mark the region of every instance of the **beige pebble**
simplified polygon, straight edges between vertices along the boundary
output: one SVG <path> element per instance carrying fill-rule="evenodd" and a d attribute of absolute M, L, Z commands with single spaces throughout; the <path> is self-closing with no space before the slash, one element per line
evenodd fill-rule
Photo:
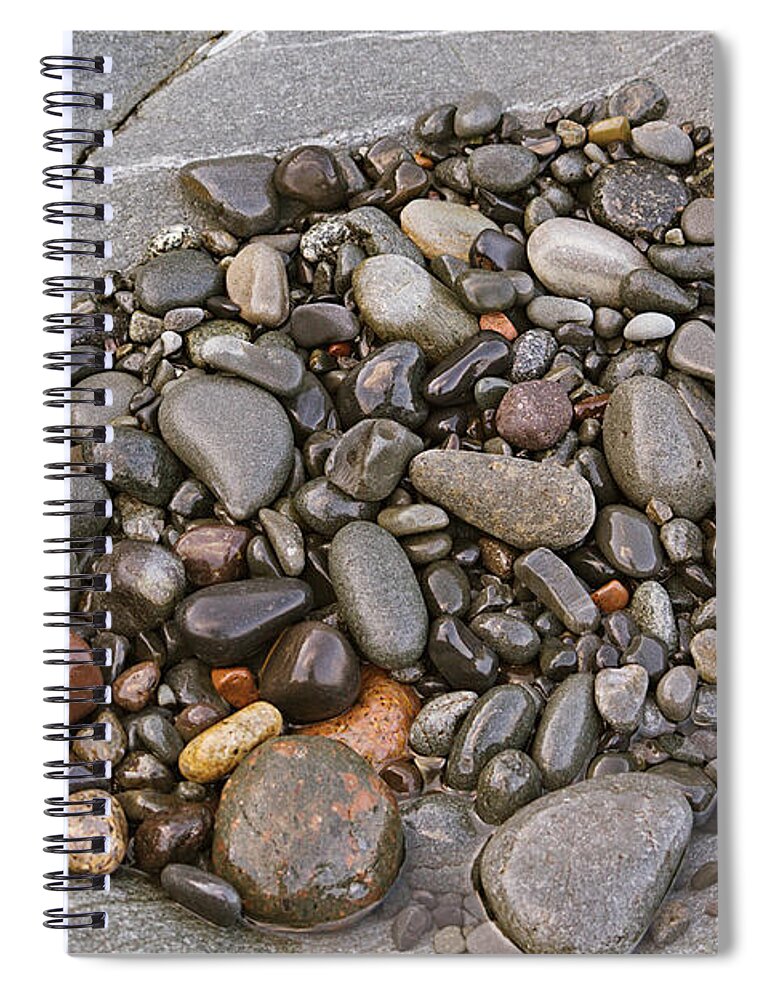
<path fill-rule="evenodd" d="M 187 780 L 205 784 L 221 779 L 233 771 L 243 758 L 255 747 L 270 738 L 280 734 L 283 722 L 280 712 L 272 705 L 263 701 L 256 701 L 205 730 L 190 741 L 179 756 L 178 766 L 180 771 Z"/>
<path fill-rule="evenodd" d="M 405 206 L 401 214 L 400 221 L 402 230 L 430 259 L 447 253 L 467 262 L 472 244 L 481 231 L 489 229 L 500 231 L 498 225 L 475 209 L 463 205 L 426 199 L 414 199 Z"/>
<path fill-rule="evenodd" d="M 227 269 L 226 282 L 228 297 L 241 308 L 241 317 L 248 322 L 275 328 L 285 322 L 289 313 L 289 294 L 287 277 L 283 259 L 278 251 L 264 244 L 250 243 L 240 251 Z"/>
<path fill-rule="evenodd" d="M 703 681 L 708 684 L 717 684 L 717 633 L 715 629 L 705 629 L 695 634 L 690 644 L 690 650 L 696 670 Z"/>
<path fill-rule="evenodd" d="M 86 803 L 95 798 L 105 799 L 108 803 L 107 816 L 71 816 L 67 821 L 67 837 L 72 838 L 88 838 L 101 836 L 106 838 L 106 851 L 102 853 L 76 853 L 68 855 L 68 869 L 71 874 L 84 874 L 103 875 L 113 873 L 122 862 L 127 850 L 129 832 L 125 813 L 118 799 L 106 792 L 98 789 L 85 789 L 73 793 L 68 796 L 70 803 Z"/>

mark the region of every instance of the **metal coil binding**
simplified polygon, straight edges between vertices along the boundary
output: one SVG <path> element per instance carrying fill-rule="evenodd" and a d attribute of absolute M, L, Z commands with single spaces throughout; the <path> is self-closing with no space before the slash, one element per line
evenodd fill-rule
<path fill-rule="evenodd" d="M 72 112 L 87 116 L 111 107 L 111 95 L 73 88 L 48 92 L 44 97 L 44 112 L 61 120 L 61 126 L 44 132 L 44 149 L 60 154 L 62 161 L 43 170 L 43 185 L 63 192 L 67 200 L 48 202 L 43 206 L 44 222 L 64 228 L 64 235 L 43 243 L 43 258 L 72 265 L 74 258 L 104 259 L 110 252 L 108 242 L 88 235 L 75 237 L 70 230 L 74 219 L 90 226 L 112 218 L 109 204 L 75 197 L 78 184 L 103 185 L 111 181 L 109 169 L 78 162 L 92 149 L 111 145 L 111 132 L 88 120 L 85 127 L 73 127 Z M 77 386 L 81 378 L 112 368 L 112 355 L 104 348 L 104 335 L 111 330 L 111 317 L 102 312 L 78 312 L 71 299 L 76 296 L 104 296 L 112 292 L 111 278 L 66 273 L 45 279 L 43 294 L 66 301 L 65 311 L 45 315 L 43 332 L 64 337 L 63 349 L 44 354 L 45 369 L 68 373 L 70 384 L 44 390 L 44 406 L 64 409 L 73 405 L 101 407 L 109 403 L 105 390 Z M 71 718 L 69 706 L 97 706 L 111 704 L 110 684 L 76 683 L 71 671 L 77 667 L 110 668 L 110 651 L 97 647 L 82 650 L 71 646 L 44 650 L 44 666 L 65 671 L 65 683 L 45 686 L 44 702 L 67 707 L 65 720 L 45 725 L 44 739 L 71 747 L 79 741 L 107 739 L 107 724 Z M 70 572 L 45 575 L 45 591 L 68 593 L 72 598 L 69 611 L 51 611 L 45 614 L 45 627 L 89 632 L 110 627 L 107 612 L 77 610 L 82 595 L 109 589 L 109 575 L 78 570 L 85 558 L 110 552 L 111 542 L 107 536 L 78 537 L 70 536 L 46 538 L 44 552 L 73 561 Z M 103 761 L 82 762 L 66 754 L 66 759 L 45 762 L 45 778 L 65 783 L 65 795 L 46 799 L 45 815 L 65 821 L 74 817 L 107 815 L 109 801 L 98 793 L 110 776 L 110 764 Z M 110 58 L 66 55 L 41 58 L 41 74 L 49 79 L 71 81 L 73 73 L 103 74 L 111 71 Z M 66 423 L 44 427 L 45 441 L 70 448 L 86 442 L 109 441 L 108 428 L 99 425 L 97 409 L 92 425 Z M 81 461 L 74 457 L 45 465 L 45 479 L 64 482 L 90 477 L 104 482 L 111 474 L 105 463 Z M 44 874 L 46 890 L 61 893 L 108 890 L 108 876 L 71 872 L 66 869 Z M 44 837 L 44 851 L 67 858 L 72 855 L 105 852 L 107 840 L 100 836 L 72 836 L 67 832 Z M 67 930 L 106 928 L 107 918 L 105 911 L 70 912 L 64 907 L 45 910 L 44 926 Z M 65 497 L 46 501 L 44 515 L 69 518 L 80 515 L 110 517 L 110 501 L 85 501 Z M 95 792 L 90 799 L 70 799 L 67 794 L 73 780 Z"/>

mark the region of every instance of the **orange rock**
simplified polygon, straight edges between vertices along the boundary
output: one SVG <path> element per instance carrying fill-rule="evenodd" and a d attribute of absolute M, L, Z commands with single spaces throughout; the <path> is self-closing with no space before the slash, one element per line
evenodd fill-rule
<path fill-rule="evenodd" d="M 350 356 L 352 348 L 350 342 L 337 342 L 329 345 L 327 350 L 330 355 L 334 357 L 346 357 Z"/>
<path fill-rule="evenodd" d="M 426 169 L 433 169 L 434 165 L 434 161 L 429 157 L 419 152 L 414 154 L 414 161 L 420 166 Z"/>
<path fill-rule="evenodd" d="M 301 731 L 302 735 L 318 735 L 341 741 L 375 766 L 408 757 L 408 736 L 411 725 L 420 708 L 421 702 L 412 689 L 393 680 L 385 670 L 367 665 L 362 672 L 361 691 L 357 702 L 347 711 L 333 719 L 303 727 Z"/>
<path fill-rule="evenodd" d="M 589 418 L 601 419 L 610 397 L 609 392 L 597 395 L 591 396 L 579 401 L 574 404 L 574 412 L 576 420 L 581 420 Z"/>
<path fill-rule="evenodd" d="M 70 657 L 69 680 L 69 687 L 86 689 L 104 684 L 100 668 L 91 662 L 91 649 L 88 643 L 76 634 L 71 632 L 69 640 Z M 68 706 L 70 723 L 80 722 L 91 714 L 96 707 L 93 701 L 89 689 L 79 691 L 71 691 L 68 696 L 73 702 Z"/>
<path fill-rule="evenodd" d="M 497 332 L 508 340 L 513 340 L 517 335 L 517 331 L 514 325 L 503 312 L 492 312 L 480 316 L 479 321 L 480 330 Z"/>
<path fill-rule="evenodd" d="M 236 709 L 243 708 L 259 699 L 259 694 L 254 677 L 250 670 L 245 667 L 224 667 L 212 669 L 211 674 L 211 681 L 217 693 Z"/>
<path fill-rule="evenodd" d="M 613 579 L 595 591 L 590 596 L 601 612 L 607 614 L 614 611 L 620 610 L 626 607 L 629 601 L 629 593 L 625 586 L 618 580 Z"/>

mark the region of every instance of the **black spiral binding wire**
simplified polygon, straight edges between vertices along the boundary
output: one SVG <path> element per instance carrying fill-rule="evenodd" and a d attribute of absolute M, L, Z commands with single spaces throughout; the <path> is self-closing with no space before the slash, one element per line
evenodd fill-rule
<path fill-rule="evenodd" d="M 109 144 L 112 135 L 99 127 L 71 128 L 71 113 L 90 114 L 109 107 L 108 95 L 73 89 L 45 94 L 44 112 L 62 120 L 62 126 L 44 132 L 44 149 L 60 154 L 64 161 L 47 167 L 43 173 L 43 185 L 69 194 L 70 200 L 48 202 L 43 208 L 45 222 L 64 227 L 66 235 L 44 242 L 45 259 L 71 263 L 75 257 L 102 259 L 109 255 L 107 241 L 89 238 L 73 238 L 68 230 L 74 219 L 95 224 L 111 219 L 111 206 L 95 201 L 75 199 L 77 185 L 104 185 L 110 181 L 108 169 L 75 162 L 78 155 Z M 111 317 L 106 314 L 63 311 L 44 316 L 44 331 L 65 337 L 65 348 L 45 355 L 45 369 L 69 373 L 70 384 L 45 390 L 44 406 L 63 409 L 75 403 L 101 407 L 108 403 L 106 390 L 77 386 L 82 377 L 110 369 L 112 357 L 104 348 L 71 342 L 73 338 L 100 337 L 111 330 Z M 45 701 L 53 705 L 109 705 L 111 688 L 106 684 L 73 686 L 70 670 L 77 665 L 109 667 L 109 652 L 104 648 L 82 650 L 68 647 L 45 650 L 44 666 L 66 670 L 66 683 L 45 687 Z M 65 833 L 45 837 L 45 852 L 64 857 L 65 869 L 44 874 L 47 891 L 71 893 L 108 889 L 108 877 L 68 872 L 66 862 L 69 855 L 104 852 L 107 848 L 105 836 L 72 837 Z M 109 278 L 66 274 L 46 278 L 44 295 L 69 301 L 73 295 L 107 295 L 113 289 Z M 86 778 L 98 786 L 110 777 L 110 765 L 103 761 L 86 762 L 68 759 L 45 762 L 45 778 L 64 782 L 67 790 L 72 778 Z M 107 57 L 49 56 L 41 60 L 41 75 L 54 80 L 71 79 L 72 72 L 102 74 L 111 71 Z M 45 815 L 60 819 L 106 816 L 109 802 L 95 789 L 90 799 L 80 801 L 64 796 L 46 798 Z M 44 739 L 70 748 L 79 741 L 108 739 L 107 723 L 66 721 L 45 725 Z M 45 576 L 47 592 L 66 592 L 76 599 L 86 593 L 108 590 L 109 582 L 107 574 L 75 572 Z M 45 539 L 45 553 L 74 559 L 103 554 L 110 550 L 107 536 L 83 537 L 63 536 Z M 44 427 L 45 441 L 60 446 L 108 441 L 109 430 L 103 426 L 76 426 L 65 423 Z M 45 613 L 45 626 L 70 630 L 108 628 L 108 615 L 99 611 L 78 611 L 72 604 L 70 610 Z M 106 464 L 70 460 L 47 463 L 45 479 L 61 482 L 87 477 L 104 481 L 110 474 Z M 66 908 L 55 908 L 44 911 L 46 927 L 69 930 L 106 927 L 105 911 L 67 912 Z M 51 517 L 110 516 L 110 501 L 86 501 L 65 498 L 46 501 L 44 514 Z"/>

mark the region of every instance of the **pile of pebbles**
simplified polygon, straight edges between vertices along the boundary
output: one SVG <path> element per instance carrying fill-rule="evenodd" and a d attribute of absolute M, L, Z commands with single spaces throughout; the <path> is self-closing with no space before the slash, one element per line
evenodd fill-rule
<path fill-rule="evenodd" d="M 106 648 L 109 667 L 73 667 L 73 683 L 110 683 L 113 703 L 94 712 L 75 704 L 72 720 L 108 724 L 108 738 L 74 741 L 73 799 L 99 788 L 110 801 L 110 816 L 69 821 L 70 836 L 108 833 L 108 852 L 73 856 L 73 871 L 112 872 L 124 863 L 156 876 L 171 898 L 223 927 L 246 918 L 276 929 L 328 927 L 366 912 L 404 883 L 412 893 L 393 921 L 394 949 L 408 950 L 429 939 L 435 951 L 623 952 L 634 948 L 654 919 L 681 862 L 693 826 L 713 817 L 717 781 L 713 142 L 708 127 L 666 121 L 667 97 L 655 82 L 636 79 L 602 101 L 549 112 L 539 128 L 527 128 L 490 93 L 478 92 L 420 115 L 410 146 L 390 136 L 353 151 L 303 145 L 277 160 L 256 154 L 191 163 L 179 180 L 213 220 L 202 232 L 181 224 L 158 233 L 131 275 L 115 274 L 111 296 L 79 303 L 82 313 L 108 308 L 114 329 L 97 343 L 114 353 L 111 371 L 76 370 L 78 388 L 106 391 L 98 410 L 87 392 L 72 408 L 73 425 L 110 424 L 109 440 L 83 442 L 74 457 L 110 465 L 109 481 L 72 481 L 85 512 L 73 517 L 73 535 L 111 535 L 110 553 L 78 561 L 77 570 L 110 574 L 110 590 L 87 595 L 79 609 L 110 612 L 110 631 L 79 630 L 73 649 Z M 86 764 L 107 760 L 111 777 L 95 780 Z M 438 856 L 434 827 L 452 848 Z"/>

